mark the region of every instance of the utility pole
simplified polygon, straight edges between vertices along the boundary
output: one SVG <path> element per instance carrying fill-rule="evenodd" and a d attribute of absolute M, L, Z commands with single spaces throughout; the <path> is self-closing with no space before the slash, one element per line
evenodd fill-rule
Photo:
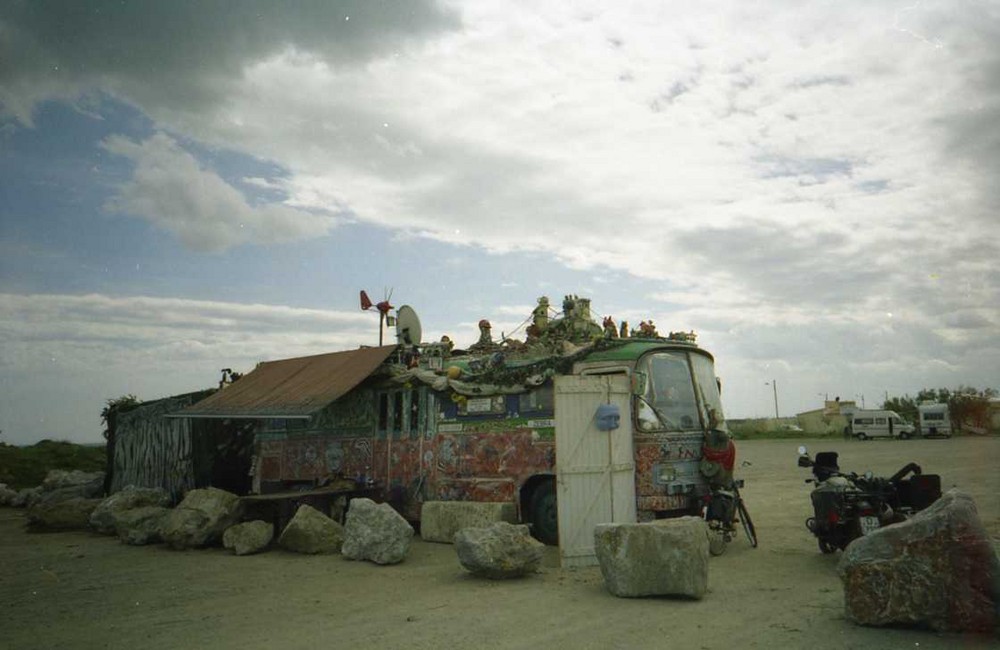
<path fill-rule="evenodd" d="M 769 384 L 772 385 L 774 398 L 775 414 L 776 421 L 779 417 L 778 406 L 778 401 L 776 384 L 776 380 L 772 380 L 771 382 L 765 382 L 765 385 Z"/>

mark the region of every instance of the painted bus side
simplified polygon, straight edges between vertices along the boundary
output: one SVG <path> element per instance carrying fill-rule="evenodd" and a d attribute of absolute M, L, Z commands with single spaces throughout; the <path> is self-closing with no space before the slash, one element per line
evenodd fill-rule
<path fill-rule="evenodd" d="M 416 382 L 389 380 L 383 376 L 371 378 L 309 420 L 277 420 L 264 422 L 257 436 L 254 491 L 286 490 L 290 484 L 308 486 L 335 477 L 384 486 L 387 500 L 410 520 L 419 521 L 422 503 L 434 500 L 515 503 L 524 522 L 535 518 L 539 492 L 553 489 L 556 470 L 554 392 L 552 378 L 534 387 L 510 394 L 463 395 Z M 707 427 L 725 430 L 721 408 L 710 423 L 707 414 L 688 416 L 687 431 L 667 431 L 639 425 L 636 398 L 625 417 L 632 418 L 634 425 L 635 493 L 639 521 L 680 513 L 696 513 L 709 486 L 700 466 Z M 632 342 L 588 356 L 574 366 L 570 374 L 624 373 L 631 378 L 649 354 L 669 354 L 689 359 L 692 396 L 718 390 L 710 355 L 691 343 Z M 716 392 L 711 402 L 719 406 Z"/>

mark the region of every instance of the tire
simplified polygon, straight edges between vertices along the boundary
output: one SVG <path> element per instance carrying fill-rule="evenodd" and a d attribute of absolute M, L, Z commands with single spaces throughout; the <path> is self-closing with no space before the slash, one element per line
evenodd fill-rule
<path fill-rule="evenodd" d="M 824 554 L 831 554 L 837 551 L 837 547 L 834 545 L 832 545 L 822 539 L 818 539 L 818 544 L 820 551 Z"/>
<path fill-rule="evenodd" d="M 713 532 L 709 538 L 709 551 L 712 556 L 719 556 L 725 553 L 728 546 L 726 540 L 721 532 Z"/>
<path fill-rule="evenodd" d="M 758 542 L 754 525 L 749 515 L 745 505 L 741 497 L 738 497 L 737 507 L 741 523 L 748 540 L 753 548 L 758 547 Z"/>
<path fill-rule="evenodd" d="M 898 438 L 901 440 L 906 440 L 910 438 L 910 434 L 905 432 L 903 432 L 899 434 Z"/>
<path fill-rule="evenodd" d="M 856 436 L 859 441 L 864 441 L 868 439 L 868 436 L 863 432 L 859 432 Z"/>
<path fill-rule="evenodd" d="M 544 544 L 554 546 L 558 545 L 558 516 L 555 480 L 545 480 L 536 487 L 531 496 L 529 507 L 529 516 L 532 534 L 536 539 Z"/>

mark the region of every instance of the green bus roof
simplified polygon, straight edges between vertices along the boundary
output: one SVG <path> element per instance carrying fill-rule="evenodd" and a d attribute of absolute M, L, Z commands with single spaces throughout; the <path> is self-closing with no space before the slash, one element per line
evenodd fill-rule
<path fill-rule="evenodd" d="M 653 350 L 696 350 L 712 358 L 710 354 L 700 348 L 695 344 L 691 342 L 663 339 L 644 339 L 640 340 L 629 340 L 621 345 L 614 346 L 593 352 L 587 355 L 582 361 L 588 362 L 619 361 L 629 361 L 637 359 L 642 355 Z"/>

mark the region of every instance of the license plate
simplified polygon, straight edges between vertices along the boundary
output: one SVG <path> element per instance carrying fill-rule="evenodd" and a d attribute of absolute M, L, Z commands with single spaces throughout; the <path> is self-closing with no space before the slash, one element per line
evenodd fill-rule
<path fill-rule="evenodd" d="M 860 526 L 862 535 L 866 535 L 880 528 L 879 518 L 872 516 L 862 516 L 860 519 Z"/>

